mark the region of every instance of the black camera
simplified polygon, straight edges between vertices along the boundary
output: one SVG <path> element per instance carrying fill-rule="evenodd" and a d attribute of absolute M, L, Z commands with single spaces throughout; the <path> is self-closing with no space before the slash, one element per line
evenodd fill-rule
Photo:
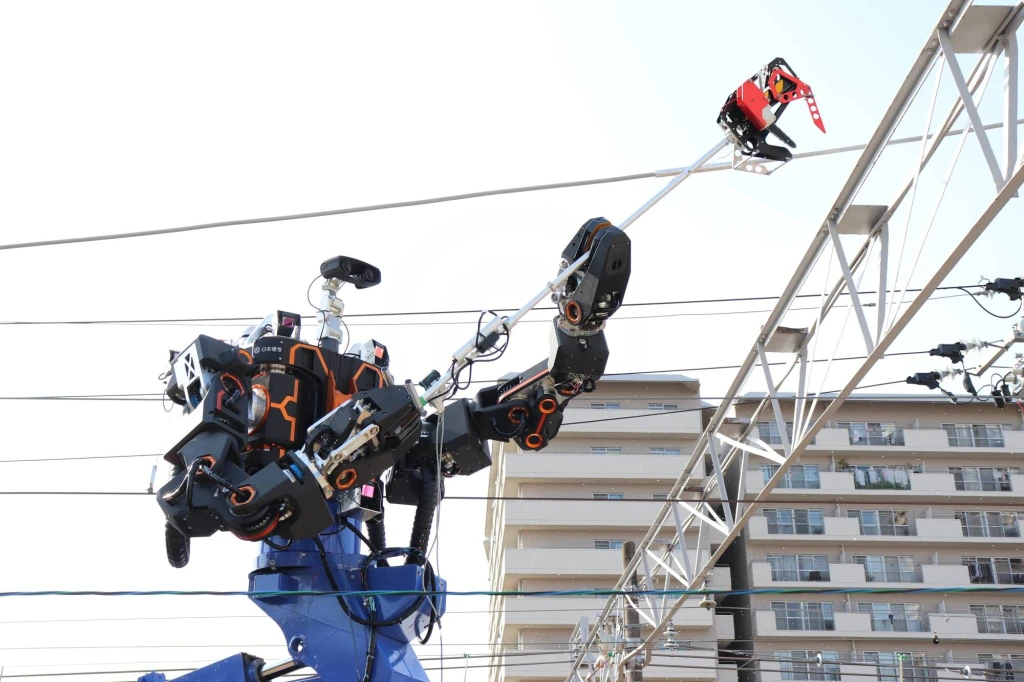
<path fill-rule="evenodd" d="M 337 256 L 323 262 L 320 267 L 321 275 L 326 278 L 335 278 L 354 285 L 358 290 L 375 286 L 381 282 L 381 273 L 379 269 L 363 261 L 345 256 Z"/>

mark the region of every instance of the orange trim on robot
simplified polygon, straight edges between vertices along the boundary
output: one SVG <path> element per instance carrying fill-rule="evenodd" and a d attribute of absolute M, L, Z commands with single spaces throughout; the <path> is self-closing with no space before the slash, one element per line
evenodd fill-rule
<path fill-rule="evenodd" d="M 286 407 L 289 403 L 293 402 L 297 403 L 299 387 L 299 383 L 296 379 L 293 394 L 284 398 L 281 402 L 277 403 L 270 402 L 268 412 L 270 408 L 275 408 L 279 410 L 284 418 L 290 425 L 290 433 L 289 440 L 294 442 L 297 423 L 297 418 L 288 414 Z"/>

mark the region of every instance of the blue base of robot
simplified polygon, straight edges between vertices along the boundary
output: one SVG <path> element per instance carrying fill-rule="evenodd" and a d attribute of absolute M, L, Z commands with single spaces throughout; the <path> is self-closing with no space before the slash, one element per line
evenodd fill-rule
<path fill-rule="evenodd" d="M 177 682 L 266 682 L 299 667 L 313 669 L 317 675 L 301 679 L 328 682 L 364 682 L 372 629 L 353 620 L 334 596 L 283 595 L 251 598 L 281 628 L 294 666 L 278 666 L 243 652 L 177 678 Z M 428 678 L 412 649 L 410 641 L 425 635 L 435 608 L 438 618 L 444 613 L 445 602 L 443 594 L 431 600 L 415 596 L 382 595 L 368 600 L 358 596 L 344 598 L 349 613 L 357 619 L 370 620 L 372 607 L 375 622 L 385 622 L 412 609 L 412 613 L 397 625 L 377 626 L 371 674 L 366 682 L 427 682 Z M 264 544 L 255 569 L 249 576 L 249 591 L 262 592 L 329 591 L 333 589 L 326 575 L 318 548 L 313 541 L 297 541 L 285 551 L 275 550 Z M 358 553 L 358 538 L 344 526 L 336 526 L 321 535 L 328 564 L 341 591 L 363 591 L 362 567 L 366 556 Z M 424 568 L 416 565 L 368 566 L 366 573 L 369 589 L 377 591 L 419 591 L 434 585 L 425 585 Z M 163 673 L 150 673 L 139 678 L 139 682 L 166 682 Z M 445 591 L 445 583 L 438 577 L 435 589 Z M 403 560 L 391 558 L 390 563 L 397 564 Z"/>

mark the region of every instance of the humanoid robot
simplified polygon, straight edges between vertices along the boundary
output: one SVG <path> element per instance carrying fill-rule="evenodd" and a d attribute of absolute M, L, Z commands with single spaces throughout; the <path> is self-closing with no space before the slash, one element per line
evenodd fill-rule
<path fill-rule="evenodd" d="M 254 601 L 278 622 L 287 637 L 290 658 L 273 664 L 243 653 L 186 675 L 181 680 L 270 680 L 301 668 L 313 668 L 321 680 L 426 680 L 426 676 L 408 645 L 413 637 L 427 637 L 444 611 L 444 582 L 434 574 L 427 557 L 434 512 L 444 493 L 444 478 L 474 473 L 490 465 L 489 441 L 515 441 L 522 450 L 541 450 L 557 435 L 567 403 L 579 394 L 592 391 L 605 368 L 609 353 L 603 330 L 606 322 L 621 306 L 630 274 L 630 242 L 625 233 L 601 217 L 584 223 L 563 251 L 551 295 L 559 310 L 552 323 L 550 357 L 509 380 L 483 388 L 472 398 L 456 398 L 462 371 L 475 360 L 497 359 L 508 344 L 511 320 L 499 317 L 477 332 L 473 341 L 456 355 L 444 376 L 434 370 L 421 382 L 396 383 L 390 374 L 387 348 L 376 341 L 341 349 L 343 304 L 336 294 L 344 283 L 360 289 L 380 284 L 381 271 L 365 262 L 341 256 L 324 261 L 317 344 L 301 340 L 301 316 L 278 310 L 232 344 L 203 335 L 172 358 L 166 395 L 194 420 L 187 432 L 166 454 L 172 476 L 156 495 L 164 515 L 168 562 L 179 569 L 189 562 L 191 538 L 227 531 L 244 540 L 264 543 L 250 582 Z M 417 507 L 408 544 L 388 546 L 383 522 L 385 502 Z M 396 596 L 345 595 L 383 589 L 415 593 Z M 163 680 L 162 674 L 152 672 L 141 680 Z M 359 541 L 368 546 L 368 554 L 359 553 Z"/>

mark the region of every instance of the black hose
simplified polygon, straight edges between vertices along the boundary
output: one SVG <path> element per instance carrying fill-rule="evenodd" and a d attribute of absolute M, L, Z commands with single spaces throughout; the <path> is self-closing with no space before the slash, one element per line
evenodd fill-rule
<path fill-rule="evenodd" d="M 371 551 L 387 547 L 385 525 L 384 520 L 383 487 L 377 480 L 372 483 L 375 490 L 373 507 L 379 507 L 372 510 L 379 512 L 379 515 L 369 518 L 366 522 L 366 530 L 371 544 L 368 545 Z M 382 559 L 377 562 L 377 566 L 381 567 L 388 566 L 387 559 Z"/>
<path fill-rule="evenodd" d="M 435 510 L 438 503 L 437 475 L 431 464 L 424 463 L 421 469 L 420 493 L 415 512 L 409 546 L 419 552 L 425 562 L 429 543 Z M 420 557 L 410 554 L 407 558 L 406 563 L 416 563 L 420 562 Z"/>
<path fill-rule="evenodd" d="M 190 557 L 190 538 L 179 531 L 172 525 L 169 520 L 165 520 L 165 548 L 168 561 L 171 566 L 177 568 L 182 568 L 188 564 Z M 184 478 L 180 486 L 164 499 L 172 502 L 184 492 L 186 481 Z M 171 463 L 171 478 L 182 473 L 185 469 L 176 463 Z"/>

